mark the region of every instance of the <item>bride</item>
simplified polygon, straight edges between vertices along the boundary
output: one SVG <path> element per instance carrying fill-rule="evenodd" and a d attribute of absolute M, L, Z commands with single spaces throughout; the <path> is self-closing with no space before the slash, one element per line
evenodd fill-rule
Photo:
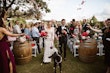
<path fill-rule="evenodd" d="M 52 23 L 53 22 L 49 21 L 46 28 L 45 29 L 46 34 L 47 32 L 47 36 L 45 38 L 45 43 L 44 52 L 43 63 L 50 63 L 51 62 L 51 58 L 47 58 L 52 54 L 52 49 L 54 46 L 54 35 L 55 37 L 54 27 L 51 27 Z"/>

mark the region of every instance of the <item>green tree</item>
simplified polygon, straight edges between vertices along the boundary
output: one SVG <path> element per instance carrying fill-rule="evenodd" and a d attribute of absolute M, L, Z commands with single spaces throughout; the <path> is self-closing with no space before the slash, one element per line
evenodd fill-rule
<path fill-rule="evenodd" d="M 90 21 L 90 23 L 93 27 L 98 21 L 97 18 L 94 16 L 93 16 Z"/>
<path fill-rule="evenodd" d="M 10 15 L 15 14 L 14 17 L 16 15 L 16 12 L 19 12 L 17 11 L 19 8 L 19 6 L 24 5 L 25 7 L 25 3 L 29 3 L 33 5 L 34 8 L 30 9 L 29 10 L 27 13 L 25 11 L 24 14 L 21 13 L 21 16 L 24 15 L 30 15 L 28 14 L 33 15 L 38 19 L 42 17 L 42 13 L 45 12 L 47 13 L 51 11 L 50 10 L 48 7 L 47 3 L 45 1 L 41 0 L 0 0 L 0 17 L 4 18 L 8 17 L 6 16 L 8 12 L 9 9 L 10 11 L 10 9 L 13 4 L 18 5 L 15 9 L 16 10 L 12 11 L 12 14 L 9 10 L 9 13 Z M 19 16 L 20 14 L 20 13 L 18 14 Z M 15 13 L 14 13 L 14 12 L 15 12 Z"/>

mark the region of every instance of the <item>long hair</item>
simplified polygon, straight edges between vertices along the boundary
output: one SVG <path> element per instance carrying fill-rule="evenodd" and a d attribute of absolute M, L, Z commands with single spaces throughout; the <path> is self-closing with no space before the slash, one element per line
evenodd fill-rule
<path fill-rule="evenodd" d="M 0 27 L 5 27 L 4 23 L 1 17 L 0 18 Z"/>

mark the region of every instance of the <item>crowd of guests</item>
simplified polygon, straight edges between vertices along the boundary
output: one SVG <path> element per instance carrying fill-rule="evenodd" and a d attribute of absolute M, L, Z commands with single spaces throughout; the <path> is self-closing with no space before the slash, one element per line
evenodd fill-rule
<path fill-rule="evenodd" d="M 43 63 L 49 63 L 51 62 L 51 58 L 48 57 L 51 55 L 51 52 L 55 46 L 54 43 L 54 42 L 56 39 L 59 43 L 58 49 L 61 55 L 63 52 L 64 57 L 63 55 L 64 62 L 67 58 L 67 53 L 66 55 L 67 46 L 67 42 L 69 38 L 72 38 L 77 40 L 77 42 L 81 42 L 87 39 L 92 38 L 97 38 L 99 33 L 101 33 L 103 34 L 102 37 L 105 53 L 105 62 L 107 65 L 107 72 L 105 73 L 110 73 L 110 46 L 109 48 L 110 40 L 110 19 L 107 19 L 105 22 L 105 27 L 100 29 L 100 27 L 95 25 L 93 28 L 90 24 L 88 24 L 86 19 L 83 20 L 83 24 L 82 25 L 79 21 L 75 21 L 73 18 L 69 25 L 66 25 L 66 20 L 64 19 L 61 20 L 61 24 L 59 26 L 55 21 L 51 20 L 49 21 L 45 24 L 42 22 L 38 22 L 31 25 L 27 24 L 25 24 L 25 28 L 23 24 L 19 24 L 19 21 L 15 21 L 15 23 L 13 26 L 10 22 L 7 26 L 7 28 L 3 27 L 4 23 L 2 18 L 0 18 L 0 73 L 16 73 L 16 69 L 15 64 L 13 53 L 10 51 L 9 42 L 7 42 L 9 36 L 12 37 L 17 37 L 27 35 L 34 41 L 36 41 L 37 46 L 39 55 L 42 51 L 41 48 L 39 44 L 40 43 L 39 39 L 41 38 L 43 42 L 42 45 L 44 49 L 44 52 Z M 95 33 L 94 35 L 92 34 L 91 36 L 91 31 L 97 32 L 97 36 Z M 45 35 L 43 33 L 43 37 L 42 34 L 44 31 Z M 14 42 L 16 40 L 15 38 Z"/>

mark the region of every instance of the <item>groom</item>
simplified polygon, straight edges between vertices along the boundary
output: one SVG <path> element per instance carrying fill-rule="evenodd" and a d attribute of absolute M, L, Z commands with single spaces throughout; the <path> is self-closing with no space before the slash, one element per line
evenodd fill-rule
<path fill-rule="evenodd" d="M 64 60 L 66 60 L 66 53 L 67 41 L 67 27 L 65 27 L 66 21 L 67 20 L 63 19 L 61 21 L 61 26 L 58 27 L 56 33 L 59 38 L 59 47 L 61 55 L 62 53 L 62 46 L 64 50 Z"/>

